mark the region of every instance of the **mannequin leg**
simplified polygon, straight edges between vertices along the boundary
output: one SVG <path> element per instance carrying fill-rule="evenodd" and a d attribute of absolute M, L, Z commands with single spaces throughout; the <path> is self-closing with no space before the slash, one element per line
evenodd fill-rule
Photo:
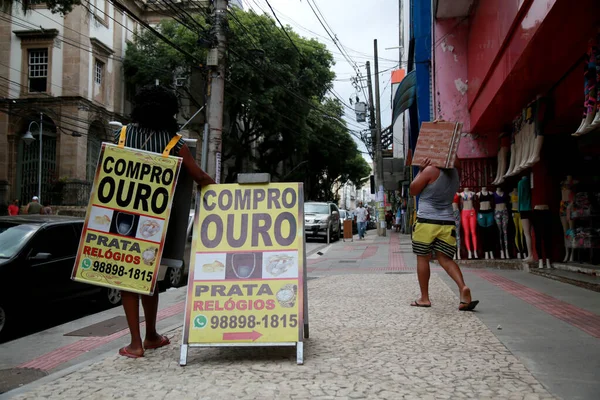
<path fill-rule="evenodd" d="M 477 218 L 474 211 L 473 211 L 471 215 L 469 215 L 469 222 L 472 239 L 473 245 L 473 249 L 474 257 L 478 259 L 477 250 L 478 249 L 477 242 L 477 231 L 476 227 L 477 223 Z"/>
<path fill-rule="evenodd" d="M 598 52 L 598 46 L 596 43 L 592 46 L 590 58 L 588 66 L 589 82 L 589 95 L 587 107 L 586 126 L 579 133 L 584 134 L 591 132 L 594 128 L 593 123 L 595 119 L 596 113 L 597 90 L 596 59 Z"/>
<path fill-rule="evenodd" d="M 521 221 L 520 214 L 519 212 L 513 212 L 513 220 L 515 227 L 515 246 L 517 250 L 517 258 L 521 259 L 521 255 L 523 252 L 523 240 L 522 242 L 523 234 L 523 230 Z"/>
<path fill-rule="evenodd" d="M 600 83 L 600 51 L 599 51 L 597 52 L 596 53 L 596 82 L 598 86 Z M 594 119 L 592 124 L 596 129 L 600 123 L 600 101 L 597 101 L 596 105 L 597 105 L 595 118 Z M 599 31 L 597 38 L 597 43 L 600 44 L 600 33 Z M 599 91 L 597 86 L 597 95 L 600 95 Z"/>
<path fill-rule="evenodd" d="M 550 268 L 551 255 L 552 243 L 552 218 L 551 213 L 548 209 L 544 211 L 543 221 L 544 225 L 543 232 L 543 243 L 545 252 L 546 266 L 548 268 Z"/>
<path fill-rule="evenodd" d="M 461 220 L 460 213 L 459 209 L 454 211 L 455 223 L 456 231 L 457 251 L 455 257 L 455 259 L 461 259 L 460 253 L 461 249 Z"/>
<path fill-rule="evenodd" d="M 532 244 L 531 231 L 531 221 L 528 219 L 521 219 L 521 222 L 523 227 L 523 231 L 525 238 L 526 245 L 527 251 L 527 258 L 524 259 L 525 263 L 533 260 Z"/>
<path fill-rule="evenodd" d="M 585 109 L 582 122 L 580 126 L 577 130 L 572 136 L 578 136 L 582 134 L 584 130 L 589 126 L 588 116 L 589 92 L 591 88 L 589 84 L 589 59 L 591 55 L 591 47 L 585 56 L 584 67 L 584 107 Z"/>
<path fill-rule="evenodd" d="M 508 235 L 508 231 L 509 217 L 508 210 L 504 210 L 502 213 L 502 232 L 504 239 L 504 248 L 507 260 L 509 257 Z"/>
<path fill-rule="evenodd" d="M 533 227 L 535 234 L 535 246 L 538 257 L 540 268 L 543 268 L 543 261 L 544 257 L 543 248 L 543 244 L 544 232 L 543 232 L 545 225 L 544 220 L 543 222 L 544 215 L 543 211 L 539 210 L 533 210 Z"/>
<path fill-rule="evenodd" d="M 471 236 L 469 220 L 468 216 L 470 212 L 469 210 L 463 210 L 461 213 L 461 224 L 464 231 L 465 245 L 467 249 L 468 253 L 468 258 L 471 259 L 472 257 Z"/>
<path fill-rule="evenodd" d="M 508 161 L 508 156 L 509 148 L 507 147 L 503 147 L 500 149 L 499 156 L 499 172 L 496 181 L 492 184 L 497 185 L 499 185 L 503 183 L 505 179 L 504 176 L 506 172 Z"/>
<path fill-rule="evenodd" d="M 563 262 L 568 262 L 571 255 L 572 250 L 569 244 L 569 241 L 567 236 L 567 232 L 569 228 L 569 224 L 568 223 L 566 214 L 560 216 L 561 224 L 563 228 L 563 234 L 565 250 L 565 256 L 563 260 Z M 561 207 L 562 209 L 562 204 Z"/>
<path fill-rule="evenodd" d="M 522 132 L 518 132 L 515 136 L 515 143 L 516 141 L 515 149 L 514 153 L 511 154 L 512 157 L 514 157 L 514 163 L 513 168 L 509 170 L 505 176 L 506 177 L 512 176 L 516 174 L 516 171 L 520 164 L 520 161 L 522 149 Z"/>
<path fill-rule="evenodd" d="M 543 135 L 538 135 L 535 139 L 534 149 L 531 157 L 529 161 L 527 162 L 526 167 L 528 168 L 532 166 L 540 160 L 541 151 L 544 139 Z"/>
<path fill-rule="evenodd" d="M 497 209 L 494 213 L 494 217 L 499 233 L 500 253 L 500 258 L 502 259 L 506 258 L 504 256 L 503 244 L 502 239 L 502 211 L 498 210 Z"/>

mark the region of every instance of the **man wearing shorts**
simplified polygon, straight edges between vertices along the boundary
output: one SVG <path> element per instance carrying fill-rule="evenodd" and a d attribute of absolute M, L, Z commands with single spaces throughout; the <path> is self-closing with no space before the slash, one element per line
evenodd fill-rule
<path fill-rule="evenodd" d="M 413 252 L 417 255 L 417 271 L 421 294 L 420 298 L 412 302 L 410 306 L 421 307 L 431 307 L 431 302 L 429 298 L 428 286 L 430 277 L 430 267 L 429 262 L 433 251 L 435 251 L 440 264 L 448 274 L 458 285 L 460 298 L 459 311 L 473 311 L 479 302 L 472 300 L 470 289 L 465 284 L 460 268 L 453 260 L 456 250 L 456 231 L 452 205 L 454 195 L 459 189 L 459 176 L 456 168 L 444 169 L 432 166 L 430 160 L 426 159 L 420 168 L 420 172 L 414 179 L 410 186 L 410 195 L 415 196 L 420 195 L 417 213 L 417 220 L 413 226 L 412 243 Z"/>

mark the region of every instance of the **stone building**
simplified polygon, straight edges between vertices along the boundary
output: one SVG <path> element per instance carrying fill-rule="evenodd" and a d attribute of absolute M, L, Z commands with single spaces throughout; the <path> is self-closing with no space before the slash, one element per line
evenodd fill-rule
<path fill-rule="evenodd" d="M 107 0 L 88 0 L 66 15 L 52 14 L 46 7 L 44 1 L 33 1 L 33 9 L 24 14 L 19 4 L 6 11 L 0 10 L 0 205 L 5 204 L 11 199 L 19 199 L 24 205 L 35 195 L 40 195 L 42 202 L 48 201 L 55 205 L 83 205 L 87 203 L 101 144 L 105 140 L 110 141 L 115 128 L 109 125 L 109 121 L 126 122 L 131 109 L 130 102 L 134 89 L 125 86 L 122 63 L 128 41 L 132 40 L 139 26 L 135 19 L 120 10 Z M 130 11 L 148 22 L 150 15 L 144 1 L 119 0 Z M 38 193 L 39 139 L 39 126 L 42 120 L 42 166 L 41 193 Z M 30 129 L 35 140 L 28 144 L 22 138 Z M 182 114 L 191 116 L 195 110 L 189 108 Z"/>

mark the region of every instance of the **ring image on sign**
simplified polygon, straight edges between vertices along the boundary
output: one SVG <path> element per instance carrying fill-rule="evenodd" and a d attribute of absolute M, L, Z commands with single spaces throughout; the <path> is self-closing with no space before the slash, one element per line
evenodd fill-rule
<path fill-rule="evenodd" d="M 197 266 L 194 271 L 194 280 L 225 280 L 226 253 L 201 253 L 196 255 L 195 265 Z"/>
<path fill-rule="evenodd" d="M 298 278 L 298 260 L 297 251 L 289 251 L 283 252 L 279 251 L 277 252 L 267 252 L 263 253 L 263 279 L 288 278 Z"/>

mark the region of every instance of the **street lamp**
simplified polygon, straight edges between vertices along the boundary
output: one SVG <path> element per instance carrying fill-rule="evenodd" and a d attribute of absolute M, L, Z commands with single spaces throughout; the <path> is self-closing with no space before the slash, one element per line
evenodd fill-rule
<path fill-rule="evenodd" d="M 43 123 L 43 113 L 40 113 L 40 121 L 39 123 L 35 121 L 31 121 L 28 127 L 27 132 L 23 135 L 22 139 L 27 145 L 32 143 L 35 139 L 31 131 L 31 127 L 33 124 L 37 124 L 39 128 L 39 139 L 40 143 L 39 145 L 38 180 L 38 195 L 37 193 L 38 200 L 41 204 L 41 194 L 42 172 L 42 145 Z"/>

